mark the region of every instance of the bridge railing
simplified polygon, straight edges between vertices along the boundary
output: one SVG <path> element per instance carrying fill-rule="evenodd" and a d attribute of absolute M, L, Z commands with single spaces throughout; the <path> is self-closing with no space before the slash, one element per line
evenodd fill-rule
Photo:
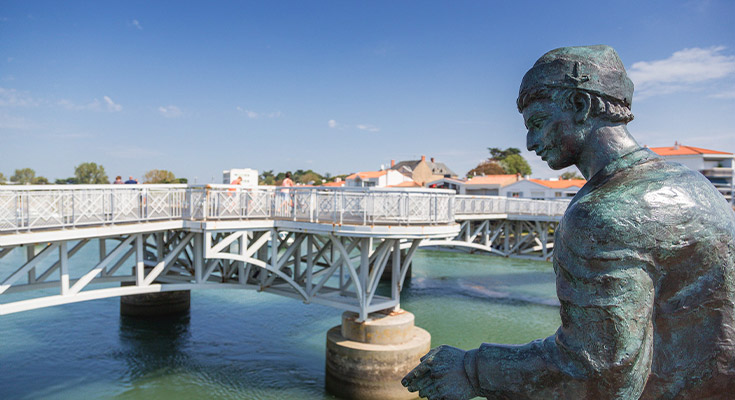
<path fill-rule="evenodd" d="M 569 204 L 569 201 L 536 200 L 495 196 L 477 196 L 457 195 L 455 201 L 455 207 L 454 212 L 456 216 L 464 215 L 493 214 L 525 215 L 562 216 Z"/>
<path fill-rule="evenodd" d="M 261 187 L 251 189 L 227 185 L 38 185 L 34 186 L 0 186 L 0 233 L 28 231 L 36 229 L 62 229 L 86 226 L 97 226 L 165 220 L 275 219 L 323 223 L 368 225 L 381 224 L 446 224 L 454 222 L 454 192 L 446 190 L 296 187 L 283 188 Z"/>
<path fill-rule="evenodd" d="M 227 185 L 210 185 L 192 191 L 192 205 L 190 214 L 196 219 L 206 213 L 206 220 L 265 218 L 321 223 L 361 225 L 392 224 L 446 224 L 454 222 L 454 192 L 447 190 L 437 190 L 374 188 L 275 187 L 251 189 L 235 187 Z M 206 211 L 198 211 L 199 207 Z"/>
<path fill-rule="evenodd" d="M 22 231 L 49 228 L 70 228 L 86 226 L 161 220 L 182 218 L 187 189 L 187 185 L 39 185 L 35 186 L 0 186 L 0 232 L 9 231 Z"/>

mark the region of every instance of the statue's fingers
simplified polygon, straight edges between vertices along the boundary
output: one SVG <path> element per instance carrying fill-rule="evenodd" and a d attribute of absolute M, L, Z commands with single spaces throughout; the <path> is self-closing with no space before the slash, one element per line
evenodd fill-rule
<path fill-rule="evenodd" d="M 407 386 L 408 390 L 412 392 L 419 391 L 423 388 L 429 386 L 433 384 L 433 380 L 430 376 L 430 374 L 425 374 L 415 379 Z"/>
<path fill-rule="evenodd" d="M 442 399 L 437 391 L 437 387 L 436 385 L 432 383 L 424 387 L 419 390 L 419 396 L 423 398 L 426 398 L 430 400 L 435 400 Z"/>
<path fill-rule="evenodd" d="M 423 362 L 426 360 L 430 361 L 433 360 L 435 354 L 439 351 L 440 347 L 439 347 L 432 349 L 425 355 L 420 358 L 420 361 Z"/>
<path fill-rule="evenodd" d="M 407 386 L 415 379 L 420 377 L 430 371 L 428 365 L 421 363 L 407 374 L 404 377 L 401 382 L 403 386 Z"/>

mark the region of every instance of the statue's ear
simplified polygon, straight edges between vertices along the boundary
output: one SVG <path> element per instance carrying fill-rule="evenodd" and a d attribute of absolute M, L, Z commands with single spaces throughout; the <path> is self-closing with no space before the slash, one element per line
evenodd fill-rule
<path fill-rule="evenodd" d="M 588 92 L 581 91 L 576 91 L 572 96 L 573 107 L 575 114 L 575 121 L 580 124 L 585 122 L 589 116 L 591 108 L 591 98 Z"/>

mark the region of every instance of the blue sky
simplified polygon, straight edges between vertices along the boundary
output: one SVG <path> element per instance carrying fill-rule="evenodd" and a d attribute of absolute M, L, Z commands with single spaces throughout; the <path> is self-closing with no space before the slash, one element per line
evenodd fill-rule
<path fill-rule="evenodd" d="M 141 176 L 150 169 L 166 169 L 200 183 L 220 180 L 222 170 L 232 168 L 285 171 L 301 168 L 334 174 L 374 170 L 395 160 L 435 157 L 462 175 L 488 156 L 487 147 L 519 147 L 539 178 L 557 175 L 525 148 L 525 129 L 514 105 L 521 77 L 545 51 L 568 45 L 607 44 L 616 48 L 637 88 L 632 107 L 636 118 L 628 127 L 642 145 L 667 146 L 677 142 L 735 153 L 735 26 L 735 1 L 618 1 L 614 2 L 514 1 L 301 1 L 215 2 L 1 1 L 0 8 L 0 171 L 8 178 L 16 168 L 30 167 L 50 179 L 72 176 L 75 166 L 84 161 L 103 164 L 109 176 Z"/>

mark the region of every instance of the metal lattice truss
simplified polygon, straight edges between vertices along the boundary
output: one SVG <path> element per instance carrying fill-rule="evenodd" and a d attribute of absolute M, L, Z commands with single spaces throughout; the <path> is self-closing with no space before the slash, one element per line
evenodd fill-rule
<path fill-rule="evenodd" d="M 558 226 L 558 220 L 525 220 L 489 219 L 472 219 L 461 221 L 460 233 L 453 239 L 439 239 L 425 240 L 420 246 L 425 247 L 449 247 L 469 250 L 470 252 L 481 251 L 508 257 L 549 260 L 553 257 L 554 233 Z"/>
<path fill-rule="evenodd" d="M 397 238 L 380 239 L 280 231 L 274 228 L 224 232 L 190 232 L 179 230 L 132 234 L 106 238 L 55 242 L 40 246 L 20 246 L 0 248 L 0 259 L 25 250 L 24 263 L 0 276 L 0 315 L 74 302 L 129 295 L 201 288 L 253 289 L 356 312 L 364 319 L 371 312 L 398 307 L 400 290 L 415 251 L 422 239 L 401 240 Z M 74 257 L 79 251 L 95 242 L 99 250 L 99 260 L 92 265 Z M 390 265 L 390 286 L 378 294 L 379 282 Z"/>

